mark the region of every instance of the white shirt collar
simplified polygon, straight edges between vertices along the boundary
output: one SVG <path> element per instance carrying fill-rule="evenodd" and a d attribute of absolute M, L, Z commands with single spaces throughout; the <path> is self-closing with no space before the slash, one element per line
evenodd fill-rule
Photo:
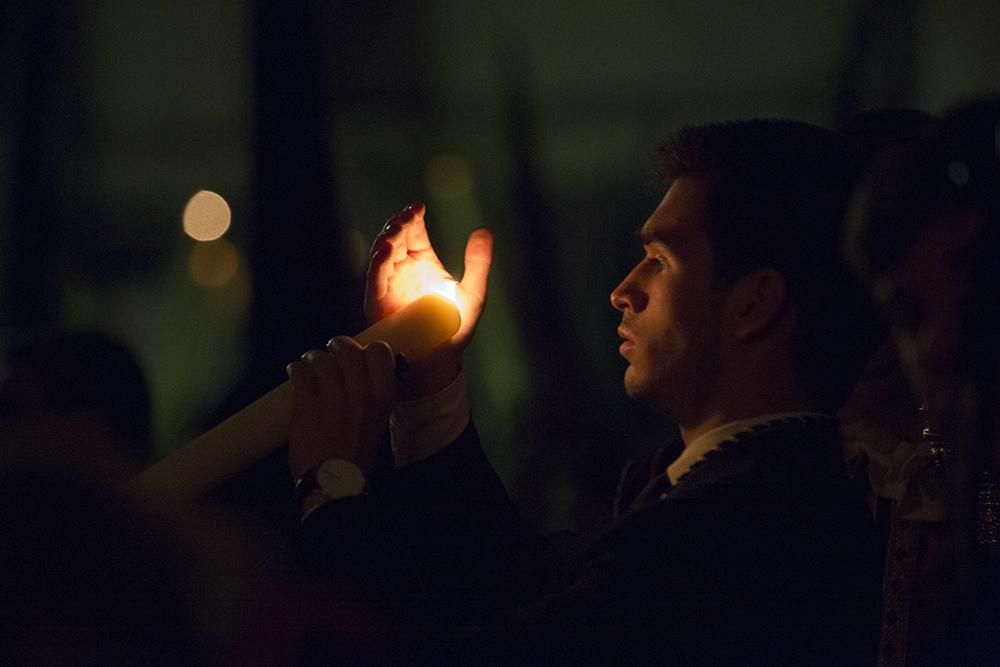
<path fill-rule="evenodd" d="M 676 484 L 696 463 L 704 458 L 706 454 L 718 448 L 720 444 L 730 439 L 738 433 L 749 431 L 755 426 L 763 423 L 796 417 L 808 417 L 827 416 L 822 413 L 812 412 L 782 412 L 757 416 L 724 424 L 696 438 L 690 443 L 686 444 L 685 448 L 675 461 L 667 467 L 667 473 L 671 484 Z"/>

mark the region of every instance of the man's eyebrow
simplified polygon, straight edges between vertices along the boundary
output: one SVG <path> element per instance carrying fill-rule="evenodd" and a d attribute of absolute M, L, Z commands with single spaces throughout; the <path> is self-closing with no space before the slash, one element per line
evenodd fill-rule
<path fill-rule="evenodd" d="M 665 238 L 661 235 L 651 231 L 644 227 L 636 231 L 636 233 L 643 245 L 649 245 L 653 243 L 658 243 L 664 245 L 669 245 L 669 240 Z"/>

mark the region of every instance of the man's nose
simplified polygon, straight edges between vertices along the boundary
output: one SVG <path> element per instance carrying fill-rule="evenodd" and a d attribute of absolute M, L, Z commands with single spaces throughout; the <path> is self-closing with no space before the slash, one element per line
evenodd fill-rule
<path fill-rule="evenodd" d="M 638 312 L 644 309 L 647 302 L 647 300 L 643 292 L 637 288 L 630 273 L 611 293 L 610 296 L 611 303 L 614 308 L 622 312 L 629 310 L 632 312 Z"/>

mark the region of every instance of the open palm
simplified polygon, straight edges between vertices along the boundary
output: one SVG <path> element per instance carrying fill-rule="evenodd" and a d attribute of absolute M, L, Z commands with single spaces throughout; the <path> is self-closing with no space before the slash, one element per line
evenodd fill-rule
<path fill-rule="evenodd" d="M 369 323 L 374 323 L 427 293 L 444 289 L 448 283 L 454 284 L 454 297 L 462 317 L 460 329 L 444 347 L 460 350 L 467 346 L 483 313 L 487 292 L 487 281 L 492 259 L 493 235 L 487 228 L 476 229 L 470 234 L 465 251 L 465 270 L 461 281 L 457 282 L 444 267 L 433 248 L 427 233 L 424 216 L 425 208 L 421 202 L 409 206 L 390 220 L 374 242 L 368 271 L 365 301 L 365 313 Z"/>

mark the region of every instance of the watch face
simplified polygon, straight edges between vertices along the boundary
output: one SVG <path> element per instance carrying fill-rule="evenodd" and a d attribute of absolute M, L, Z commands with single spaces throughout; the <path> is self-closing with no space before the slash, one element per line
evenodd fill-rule
<path fill-rule="evenodd" d="M 359 468 L 354 464 L 342 459 L 333 459 L 323 462 L 317 471 L 317 481 L 319 486 L 326 495 L 335 498 L 361 494 L 365 485 L 365 479 Z"/>

